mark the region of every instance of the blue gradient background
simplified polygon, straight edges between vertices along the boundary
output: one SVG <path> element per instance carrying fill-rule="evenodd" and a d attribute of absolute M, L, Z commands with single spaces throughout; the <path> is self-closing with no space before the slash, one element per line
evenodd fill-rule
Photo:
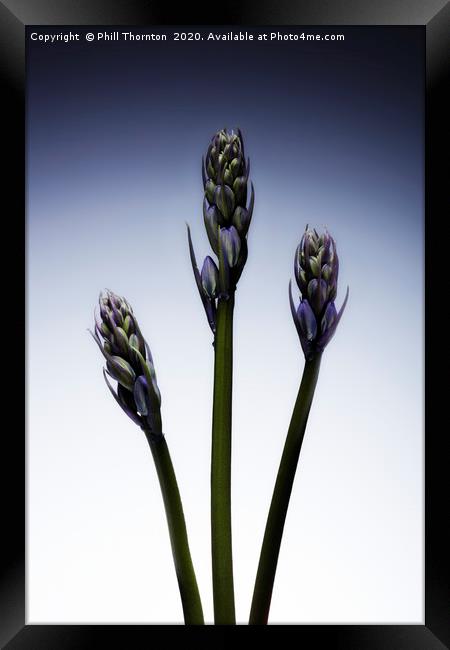
<path fill-rule="evenodd" d="M 349 284 L 351 297 L 336 335 L 325 354 L 288 514 L 271 610 L 271 622 L 422 622 L 423 616 L 423 370 L 424 38 L 422 28 L 335 28 L 297 31 L 345 33 L 345 43 L 73 43 L 49 46 L 28 41 L 27 142 L 28 377 L 27 622 L 182 622 L 182 617 L 158 484 L 145 438 L 119 410 L 103 384 L 101 356 L 87 333 L 99 290 L 105 286 L 128 297 L 152 348 L 163 399 L 164 428 L 178 475 L 206 617 L 212 621 L 209 531 L 209 463 L 213 355 L 211 337 L 190 270 L 184 221 L 190 222 L 199 264 L 209 249 L 202 224 L 200 159 L 215 129 L 238 126 L 243 130 L 257 197 L 249 240 L 249 260 L 239 285 L 235 318 L 235 374 L 233 452 L 233 526 L 237 617 L 246 622 L 269 501 L 303 363 L 286 296 L 295 248 L 306 224 L 329 228 L 336 238 L 341 262 L 339 305 Z M 61 29 L 33 28 L 41 34 Z"/>

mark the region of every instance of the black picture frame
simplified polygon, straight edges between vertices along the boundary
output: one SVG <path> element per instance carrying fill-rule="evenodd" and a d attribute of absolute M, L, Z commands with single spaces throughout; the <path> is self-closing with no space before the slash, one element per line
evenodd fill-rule
<path fill-rule="evenodd" d="M 323 645 L 334 649 L 357 650 L 435 650 L 450 647 L 449 548 L 448 516 L 449 490 L 446 429 L 444 390 L 448 382 L 432 372 L 435 358 L 441 366 L 444 347 L 446 293 L 442 292 L 447 254 L 438 218 L 445 210 L 448 143 L 445 138 L 448 109 L 445 94 L 449 58 L 450 6 L 445 0 L 395 0 L 375 3 L 369 0 L 353 2 L 316 0 L 300 1 L 278 0 L 275 7 L 267 0 L 255 3 L 233 0 L 225 3 L 215 12 L 189 3 L 175 12 L 167 2 L 140 0 L 58 0 L 0 0 L 0 65 L 3 93 L 3 159 L 7 163 L 3 178 L 3 263 L 3 308 L 9 313 L 5 328 L 7 377 L 3 407 L 8 414 L 2 434 L 2 474 L 7 477 L 2 497 L 3 525 L 0 585 L 0 645 L 11 650 L 28 649 L 33 650 L 100 647 L 106 645 L 134 648 L 147 647 L 163 626 L 165 643 L 169 644 L 181 635 L 194 642 L 225 643 L 244 626 L 214 632 L 215 627 L 189 628 L 183 626 L 25 625 L 25 439 L 19 414 L 23 404 L 25 353 L 21 357 L 21 340 L 25 340 L 25 316 L 22 292 L 25 288 L 25 214 L 26 202 L 24 158 L 25 152 L 25 26 L 30 25 L 411 25 L 422 25 L 426 33 L 426 248 L 425 381 L 426 415 L 425 419 L 426 499 L 425 625 L 322 625 L 270 626 L 263 628 L 270 639 L 294 626 L 295 642 L 305 648 Z M 253 628 L 248 635 L 260 634 L 261 628 Z M 442 420 L 435 414 L 441 404 Z"/>

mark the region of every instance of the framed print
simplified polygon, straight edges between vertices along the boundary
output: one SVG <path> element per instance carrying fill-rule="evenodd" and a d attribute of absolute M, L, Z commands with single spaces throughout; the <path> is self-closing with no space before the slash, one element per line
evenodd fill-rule
<path fill-rule="evenodd" d="M 8 199 L 6 301 L 25 340 L 25 386 L 16 345 L 5 346 L 17 375 L 8 382 L 16 397 L 25 393 L 25 436 L 17 425 L 21 404 L 13 409 L 4 442 L 7 471 L 5 551 L 1 582 L 1 645 L 9 649 L 94 647 L 106 643 L 145 648 L 159 630 L 215 644 L 214 626 L 266 628 L 268 634 L 294 632 L 300 643 L 324 643 L 337 648 L 444 648 L 450 645 L 446 509 L 448 486 L 442 427 L 434 417 L 443 383 L 432 365 L 438 309 L 436 277 L 445 278 L 442 228 L 437 220 L 444 202 L 445 88 L 450 13 L 447 3 L 392 3 L 388 8 L 314 3 L 280 4 L 275 16 L 268 5 L 227 7 L 221 15 L 203 15 L 194 7 L 173 19 L 164 6 L 146 2 L 73 3 L 0 3 Z M 25 318 L 19 295 L 25 287 Z"/>

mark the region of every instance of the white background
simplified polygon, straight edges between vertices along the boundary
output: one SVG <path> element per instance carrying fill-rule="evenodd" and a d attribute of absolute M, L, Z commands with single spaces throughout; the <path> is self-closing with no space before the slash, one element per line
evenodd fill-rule
<path fill-rule="evenodd" d="M 91 327 L 97 287 L 107 286 L 128 297 L 153 351 L 162 399 L 163 424 L 183 498 L 193 556 L 208 621 L 212 620 L 209 514 L 209 465 L 213 356 L 212 339 L 190 271 L 183 223 L 168 216 L 163 227 L 146 240 L 130 243 L 124 229 L 121 246 L 140 257 L 158 250 L 170 260 L 163 273 L 149 274 L 137 283 L 132 270 L 99 260 L 95 243 L 79 225 L 68 226 L 77 217 L 66 208 L 64 219 L 54 219 L 44 254 L 30 237 L 29 316 L 27 566 L 28 622 L 170 622 L 183 620 L 159 487 L 145 436 L 119 409 L 102 381 L 102 357 L 85 328 Z M 347 282 L 351 285 L 350 299 L 336 335 L 325 352 L 286 523 L 271 610 L 271 622 L 421 622 L 423 615 L 423 505 L 422 300 L 420 294 L 408 291 L 406 272 L 400 271 L 396 293 L 383 294 L 377 286 L 374 267 L 361 271 L 348 224 L 342 219 L 336 226 L 341 263 L 340 304 Z M 287 287 L 297 237 L 288 226 L 271 238 L 266 211 L 273 207 L 262 189 L 250 238 L 250 256 L 236 296 L 233 456 L 233 526 L 237 620 L 245 622 L 249 608 L 266 515 L 303 364 L 298 339 L 288 310 Z M 199 255 L 208 250 L 200 222 L 192 228 Z M 371 232 L 359 235 L 375 246 L 386 245 Z M 107 217 L 119 223 L 120 204 L 116 214 L 109 209 Z M 77 265 L 72 248 L 78 248 L 84 264 Z M 274 249 L 279 264 L 265 265 Z M 58 287 L 66 282 L 70 290 L 61 293 Z M 178 287 L 175 296 L 167 287 Z"/>

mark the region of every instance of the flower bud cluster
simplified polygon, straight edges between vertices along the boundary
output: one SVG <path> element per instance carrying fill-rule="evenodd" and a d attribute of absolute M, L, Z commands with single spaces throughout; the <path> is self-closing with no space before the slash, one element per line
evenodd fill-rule
<path fill-rule="evenodd" d="M 215 331 L 215 317 L 218 299 L 227 299 L 235 289 L 247 259 L 248 252 L 247 243 L 247 235 L 252 216 L 254 203 L 254 189 L 252 184 L 250 190 L 250 197 L 247 205 L 248 192 L 249 160 L 245 160 L 243 139 L 240 130 L 229 133 L 224 129 L 215 134 L 209 146 L 205 157 L 202 162 L 202 173 L 204 189 L 203 215 L 206 232 L 212 249 L 217 258 L 217 264 L 210 255 L 205 258 L 201 271 L 198 271 L 189 230 L 188 231 L 191 260 L 199 292 L 212 330 Z"/>
<path fill-rule="evenodd" d="M 292 298 L 291 285 L 289 293 L 292 314 L 306 359 L 312 359 L 317 353 L 321 353 L 334 334 L 348 299 L 348 290 L 343 304 L 338 314 L 335 304 L 339 266 L 339 261 L 334 240 L 327 231 L 319 235 L 316 230 L 312 230 L 307 227 L 295 254 L 294 269 L 295 277 L 300 293 L 300 304 L 296 309 Z"/>
<path fill-rule="evenodd" d="M 125 299 L 108 290 L 100 293 L 98 310 L 95 314 L 95 332 L 93 336 L 106 360 L 105 380 L 116 401 L 131 419 L 142 428 L 157 437 L 162 435 L 160 410 L 161 398 L 151 353 L 149 347 L 142 334 L 131 307 Z M 117 390 L 112 386 L 108 378 L 117 381 Z"/>

